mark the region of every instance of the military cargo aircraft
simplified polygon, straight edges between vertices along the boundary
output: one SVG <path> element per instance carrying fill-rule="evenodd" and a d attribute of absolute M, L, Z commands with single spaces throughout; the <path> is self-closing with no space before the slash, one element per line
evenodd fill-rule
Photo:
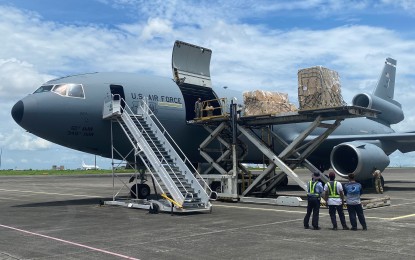
<path fill-rule="evenodd" d="M 208 134 L 202 127 L 188 123 L 195 118 L 194 104 L 198 98 L 205 100 L 214 100 L 221 97 L 242 99 L 242 93 L 233 92 L 229 89 L 212 87 L 209 70 L 211 50 L 177 41 L 174 46 L 172 66 L 173 80 L 169 78 L 118 72 L 88 73 L 63 77 L 48 81 L 33 92 L 16 103 L 11 112 L 13 118 L 23 128 L 35 135 L 57 144 L 80 151 L 111 158 L 111 130 L 117 138 L 113 141 L 121 152 L 126 154 L 131 148 L 130 142 L 119 127 L 112 130 L 109 121 L 103 119 L 103 103 L 113 95 L 118 95 L 131 107 L 136 107 L 139 102 L 145 99 L 153 112 L 192 162 L 204 162 L 197 149 Z M 404 114 L 400 103 L 394 99 L 396 60 L 387 58 L 378 82 L 373 93 L 359 93 L 352 100 L 353 105 L 374 109 L 382 112 L 375 118 L 352 118 L 344 120 L 338 128 L 311 154 L 308 160 L 322 171 L 332 167 L 339 176 L 346 177 L 348 173 L 355 173 L 359 181 L 372 180 L 372 172 L 374 168 L 383 170 L 390 164 L 389 155 L 398 150 L 404 153 L 415 150 L 415 133 L 397 133 L 390 126 L 404 120 Z M 310 123 L 273 125 L 273 131 L 280 136 L 288 143 L 292 142 Z M 247 163 L 262 163 L 262 155 L 251 149 L 243 160 Z M 317 130 L 304 141 L 313 139 L 319 134 Z M 276 152 L 283 149 L 277 142 L 273 146 Z"/>

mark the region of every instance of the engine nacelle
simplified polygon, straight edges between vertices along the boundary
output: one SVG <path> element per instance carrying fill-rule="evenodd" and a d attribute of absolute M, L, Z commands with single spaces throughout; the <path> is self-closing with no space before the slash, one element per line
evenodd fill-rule
<path fill-rule="evenodd" d="M 390 161 L 388 157 L 381 148 L 373 144 L 357 141 L 353 141 L 340 144 L 334 147 L 331 153 L 330 158 L 332 167 L 338 175 L 346 179 L 350 173 L 354 173 L 357 181 L 363 181 L 374 178 L 372 176 L 373 169 L 376 168 L 382 171 L 389 165 Z"/>
<path fill-rule="evenodd" d="M 404 118 L 404 114 L 401 107 L 400 103 L 394 100 L 389 101 L 378 97 L 371 94 L 363 93 L 355 96 L 352 101 L 353 105 L 378 110 L 382 113 L 377 116 L 377 118 L 390 124 L 395 124 L 401 122 Z"/>

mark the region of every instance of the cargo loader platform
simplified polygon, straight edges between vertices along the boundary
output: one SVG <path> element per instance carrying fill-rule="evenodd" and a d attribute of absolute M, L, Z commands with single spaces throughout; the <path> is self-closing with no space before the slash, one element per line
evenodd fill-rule
<path fill-rule="evenodd" d="M 312 172 L 321 171 L 308 161 L 307 157 L 321 145 L 327 138 L 341 123 L 345 119 L 359 117 L 376 117 L 379 111 L 357 106 L 345 106 L 305 110 L 276 114 L 237 117 L 236 104 L 231 104 L 229 114 L 225 113 L 221 116 L 209 117 L 204 117 L 189 121 L 189 124 L 199 125 L 209 132 L 209 136 L 201 143 L 199 148 L 201 156 L 211 165 L 202 173 L 202 177 L 210 182 L 220 183 L 220 185 L 215 185 L 214 189 L 218 194 L 219 199 L 238 201 L 246 198 L 250 201 L 256 197 L 268 197 L 277 185 L 288 182 L 287 176 L 296 182 L 305 191 L 306 185 L 293 170 L 301 165 Z M 242 163 L 248 154 L 248 148 L 253 146 L 259 150 L 268 162 L 268 167 L 255 178 L 251 178 L 248 170 Z M 293 140 L 288 143 L 271 128 L 276 125 L 299 123 L 307 123 L 311 124 Z M 323 128 L 315 139 L 304 141 L 318 128 Z M 269 145 L 275 142 L 284 149 L 277 154 L 274 149 Z M 220 151 L 214 149 L 209 146 L 214 140 L 218 141 L 221 147 Z M 264 132 L 268 135 L 267 139 L 273 139 L 272 143 L 267 143 L 262 136 Z M 220 174 L 207 174 L 214 169 Z M 327 182 L 327 176 L 321 175 L 323 180 Z M 212 154 L 220 152 L 220 157 Z M 277 166 L 280 172 L 274 172 Z"/>

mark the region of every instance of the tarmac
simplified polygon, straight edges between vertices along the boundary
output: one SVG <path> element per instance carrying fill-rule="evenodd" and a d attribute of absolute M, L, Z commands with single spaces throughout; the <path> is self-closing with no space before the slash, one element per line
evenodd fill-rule
<path fill-rule="evenodd" d="M 259 259 L 415 259 L 415 168 L 387 169 L 383 174 L 385 181 L 385 193 L 381 195 L 373 194 L 373 190 L 368 190 L 364 197 L 369 198 L 380 197 L 385 195 L 391 197 L 391 206 L 364 210 L 369 231 L 362 231 L 359 224 L 359 231 L 332 230 L 327 208 L 320 209 L 320 221 L 321 231 L 305 230 L 302 223 L 305 213 L 305 207 L 293 207 L 223 202 L 215 201 L 212 213 L 174 214 L 165 213 L 151 214 L 144 210 L 113 206 L 99 206 L 100 200 L 111 200 L 113 193 L 118 191 L 118 180 L 113 190 L 113 181 L 111 176 L 92 176 L 88 175 L 66 176 L 0 176 L 0 259 Z M 300 192 L 290 181 L 288 188 Z M 302 173 L 301 177 L 306 181 L 310 175 Z M 123 180 L 128 183 L 128 175 Z M 120 194 L 127 194 L 122 189 Z M 346 219 L 349 224 L 347 212 Z"/>

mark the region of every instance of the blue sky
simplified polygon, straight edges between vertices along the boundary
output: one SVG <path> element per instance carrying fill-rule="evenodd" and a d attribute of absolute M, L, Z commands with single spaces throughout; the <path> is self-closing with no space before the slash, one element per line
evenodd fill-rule
<path fill-rule="evenodd" d="M 83 160 L 90 164 L 95 160 L 93 156 L 61 147 L 38 138 L 24 131 L 11 119 L 10 110 L 14 103 L 51 78 L 77 73 L 97 71 L 126 71 L 171 77 L 170 61 L 173 42 L 177 39 L 211 48 L 213 52 L 211 71 L 214 86 L 226 86 L 239 91 L 259 89 L 287 92 L 291 102 L 296 103 L 297 71 L 301 68 L 320 65 L 336 70 L 340 74 L 344 99 L 350 103 L 354 95 L 373 90 L 386 57 L 398 59 L 395 97 L 402 105 L 406 116 L 405 121 L 392 127 L 397 131 L 415 131 L 415 108 L 412 104 L 415 99 L 415 28 L 415 0 L 348 1 L 344 0 L 262 1 L 169 1 L 109 0 L 0 0 L 0 34 L 2 45 L 0 52 L 0 145 L 3 151 L 1 168 L 47 169 L 54 165 L 64 165 L 68 168 L 78 168 Z M 397 153 L 391 156 L 392 165 L 414 165 L 414 153 L 404 155 Z M 109 160 L 98 157 L 100 167 L 109 168 Z"/>

